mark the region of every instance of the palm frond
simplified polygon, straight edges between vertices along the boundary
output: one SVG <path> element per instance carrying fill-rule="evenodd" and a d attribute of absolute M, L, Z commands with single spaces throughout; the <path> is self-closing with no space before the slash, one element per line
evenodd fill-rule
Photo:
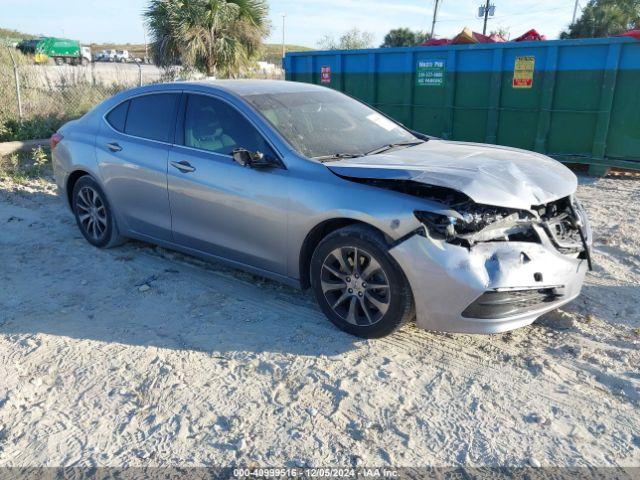
<path fill-rule="evenodd" d="M 216 74 L 234 76 L 243 68 L 247 66 L 262 44 L 262 39 L 269 33 L 268 7 L 265 0 L 151 0 L 145 14 L 146 24 L 152 34 L 152 52 L 157 63 L 162 66 L 170 66 L 178 63 L 188 68 L 196 68 L 210 75 Z"/>

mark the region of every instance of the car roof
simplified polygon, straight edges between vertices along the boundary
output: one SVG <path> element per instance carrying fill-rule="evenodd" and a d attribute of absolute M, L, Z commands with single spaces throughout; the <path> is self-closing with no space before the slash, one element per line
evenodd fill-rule
<path fill-rule="evenodd" d="M 251 95 L 327 91 L 326 87 L 306 83 L 278 80 L 203 80 L 199 81 L 181 81 L 150 84 L 125 90 L 108 99 L 100 106 L 99 110 L 104 112 L 128 98 L 149 93 L 156 93 L 179 90 L 201 92 L 208 90 L 222 92 L 228 95 L 240 98 Z"/>
<path fill-rule="evenodd" d="M 322 90 L 325 88 L 317 85 L 306 83 L 278 80 L 253 80 L 243 79 L 241 80 L 208 80 L 180 82 L 182 84 L 219 89 L 241 96 L 261 94 L 288 93 L 308 92 Z"/>

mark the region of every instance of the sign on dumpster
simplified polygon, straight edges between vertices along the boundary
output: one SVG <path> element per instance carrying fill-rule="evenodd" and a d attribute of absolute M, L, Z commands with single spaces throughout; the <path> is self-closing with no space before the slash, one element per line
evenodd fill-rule
<path fill-rule="evenodd" d="M 416 78 L 417 86 L 427 86 L 440 87 L 444 85 L 445 77 L 445 60 L 437 59 L 432 59 L 430 60 L 426 59 L 424 60 L 418 60 L 416 71 Z"/>
<path fill-rule="evenodd" d="M 329 66 L 322 66 L 321 69 L 321 83 L 331 83 L 331 67 Z"/>
<path fill-rule="evenodd" d="M 513 88 L 524 89 L 531 89 L 533 84 L 533 79 L 535 64 L 535 56 L 520 56 L 515 59 L 513 82 Z"/>

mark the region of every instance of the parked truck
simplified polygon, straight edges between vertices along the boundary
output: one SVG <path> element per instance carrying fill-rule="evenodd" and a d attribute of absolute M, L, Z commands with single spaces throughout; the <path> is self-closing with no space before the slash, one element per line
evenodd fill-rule
<path fill-rule="evenodd" d="M 26 54 L 34 54 L 36 63 L 45 63 L 52 59 L 56 65 L 70 64 L 75 65 L 81 64 L 86 65 L 92 61 L 90 47 L 81 46 L 79 41 L 52 37 L 43 37 L 34 39 L 22 41 L 16 47 Z"/>

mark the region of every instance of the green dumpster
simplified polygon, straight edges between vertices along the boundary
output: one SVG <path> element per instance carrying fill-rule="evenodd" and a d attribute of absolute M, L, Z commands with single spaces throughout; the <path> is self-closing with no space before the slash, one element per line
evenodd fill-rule
<path fill-rule="evenodd" d="M 528 42 L 336 51 L 312 51 L 288 53 L 283 61 L 287 80 L 315 83 L 339 90 L 360 99 L 415 130 L 449 139 L 500 144 L 542 152 L 569 163 L 587 163 L 593 172 L 612 166 L 640 170 L 640 42 L 628 37 Z"/>

